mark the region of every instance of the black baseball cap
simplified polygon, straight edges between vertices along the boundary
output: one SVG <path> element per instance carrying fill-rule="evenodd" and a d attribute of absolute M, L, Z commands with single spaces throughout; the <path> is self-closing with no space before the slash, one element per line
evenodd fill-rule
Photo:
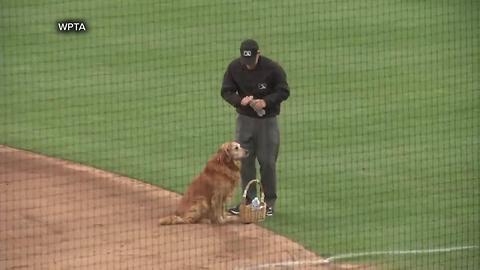
<path fill-rule="evenodd" d="M 249 65 L 254 65 L 256 60 L 256 56 L 258 52 L 259 47 L 257 42 L 255 40 L 251 39 L 246 39 L 241 43 L 240 48 L 240 55 L 241 53 L 240 61 L 242 64 Z"/>

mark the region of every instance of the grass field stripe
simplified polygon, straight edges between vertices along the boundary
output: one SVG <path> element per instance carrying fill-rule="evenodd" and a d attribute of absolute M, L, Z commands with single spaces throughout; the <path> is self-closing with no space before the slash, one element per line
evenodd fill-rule
<path fill-rule="evenodd" d="M 382 251 L 365 252 L 355 253 L 351 253 L 336 255 L 325 259 L 325 262 L 329 262 L 340 259 L 353 258 L 368 256 L 379 255 L 401 255 L 422 254 L 441 253 L 457 251 L 465 250 L 470 249 L 475 249 L 479 246 L 464 246 L 460 247 L 440 248 L 434 249 L 412 250 L 404 250 Z"/>
<path fill-rule="evenodd" d="M 325 259 L 300 261 L 289 261 L 267 264 L 246 267 L 236 268 L 234 269 L 241 270 L 249 270 L 262 269 L 274 267 L 286 267 L 290 266 L 311 265 L 315 265 L 326 264 L 334 261 L 339 259 L 354 258 L 366 256 L 381 255 L 408 255 L 423 254 L 440 253 L 451 252 L 472 249 L 476 249 L 480 247 L 476 246 L 464 246 L 462 247 L 439 248 L 435 249 L 413 250 L 404 250 L 382 251 L 365 252 L 355 253 L 342 254 L 333 256 Z"/>

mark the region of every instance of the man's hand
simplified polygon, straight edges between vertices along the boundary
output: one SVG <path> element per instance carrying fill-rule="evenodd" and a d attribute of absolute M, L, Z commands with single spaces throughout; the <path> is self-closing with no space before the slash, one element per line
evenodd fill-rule
<path fill-rule="evenodd" d="M 260 110 L 265 108 L 266 106 L 266 102 L 262 99 L 255 99 L 251 101 L 251 105 L 254 109 L 255 110 Z"/>
<path fill-rule="evenodd" d="M 241 105 L 244 106 L 245 106 L 249 105 L 252 100 L 253 100 L 253 96 L 245 96 L 241 101 Z"/>
<path fill-rule="evenodd" d="M 257 115 L 261 117 L 265 115 L 266 113 L 264 109 L 266 106 L 266 102 L 262 99 L 255 99 L 250 102 L 250 105 L 252 108 L 257 114 Z"/>

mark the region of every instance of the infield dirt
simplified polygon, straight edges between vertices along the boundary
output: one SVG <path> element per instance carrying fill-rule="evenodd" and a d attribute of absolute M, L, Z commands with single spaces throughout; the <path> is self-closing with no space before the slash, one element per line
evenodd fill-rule
<path fill-rule="evenodd" d="M 322 258 L 293 241 L 253 224 L 157 226 L 157 218 L 171 213 L 181 195 L 136 180 L 90 167 L 0 145 L 0 269 L 193 269 L 366 269 L 371 267 L 355 265 L 321 263 Z M 314 265 L 307 261 L 318 261 Z"/>

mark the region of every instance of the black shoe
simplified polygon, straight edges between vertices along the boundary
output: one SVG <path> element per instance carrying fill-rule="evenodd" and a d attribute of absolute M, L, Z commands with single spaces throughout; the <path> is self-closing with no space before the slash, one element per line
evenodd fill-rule
<path fill-rule="evenodd" d="M 266 212 L 266 216 L 270 217 L 273 216 L 274 211 L 272 207 L 267 207 Z"/>
<path fill-rule="evenodd" d="M 239 215 L 240 212 L 239 205 L 236 206 L 228 209 L 228 212 L 233 215 Z"/>

